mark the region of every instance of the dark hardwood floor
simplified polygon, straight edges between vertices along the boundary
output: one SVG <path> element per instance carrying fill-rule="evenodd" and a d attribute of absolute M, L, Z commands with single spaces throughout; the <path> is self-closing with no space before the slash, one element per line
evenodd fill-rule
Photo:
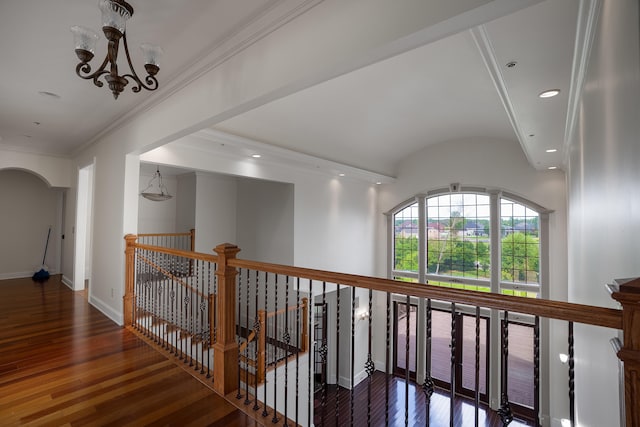
<path fill-rule="evenodd" d="M 405 382 L 402 378 L 389 376 L 389 420 L 388 425 L 393 427 L 410 426 L 426 426 L 426 417 L 425 396 L 420 386 L 410 383 L 408 394 L 405 394 Z M 350 390 L 340 387 L 336 393 L 336 386 L 328 386 L 325 396 L 325 403 L 323 411 L 321 391 L 315 394 L 314 408 L 315 424 L 330 427 L 338 427 L 344 425 L 349 425 L 351 416 Z M 386 375 L 377 370 L 372 377 L 371 386 L 371 395 L 370 414 L 372 426 L 385 426 L 386 388 Z M 439 427 L 449 426 L 450 412 L 449 398 L 448 393 L 437 390 L 431 397 L 430 420 L 430 426 Z M 367 405 L 369 384 L 366 378 L 354 388 L 354 405 L 353 417 L 355 426 L 366 426 L 368 422 Z M 459 427 L 475 426 L 475 410 L 473 401 L 459 396 L 455 401 L 454 416 L 454 426 Z M 484 427 L 496 427 L 503 426 L 497 413 L 485 406 L 479 410 L 478 425 Z M 533 423 L 521 420 L 514 420 L 509 427 L 519 427 L 532 426 Z M 408 410 L 405 415 L 405 395 L 408 396 Z"/>
<path fill-rule="evenodd" d="M 169 359 L 129 331 L 118 326 L 88 304 L 84 292 L 73 292 L 61 283 L 58 275 L 43 283 L 35 283 L 30 279 L 0 280 L 0 426 L 26 425 L 49 426 L 214 426 L 234 427 L 261 425 L 195 379 Z M 325 426 L 341 426 L 350 424 L 350 392 L 342 388 L 337 395 L 334 387 L 328 391 L 324 413 Z M 390 377 L 390 426 L 405 426 L 405 388 L 403 380 Z M 385 375 L 377 371 L 372 380 L 371 426 L 385 425 Z M 420 388 L 410 384 L 408 426 L 425 425 L 424 395 Z M 364 380 L 354 389 L 354 426 L 367 425 L 367 409 L 368 381 Z M 449 426 L 449 401 L 447 395 L 436 393 L 432 399 L 431 426 Z M 468 400 L 457 399 L 454 417 L 456 426 L 474 426 L 474 408 Z M 500 421 L 493 411 L 481 409 L 479 426 L 498 426 Z M 318 395 L 314 403 L 316 425 L 321 425 L 323 410 Z M 339 397 L 339 415 L 336 423 L 336 396 Z M 511 426 L 527 425 L 514 421 Z"/>
<path fill-rule="evenodd" d="M 60 282 L 59 276 L 52 276 L 47 282 L 40 284 L 28 279 L 4 280 L 0 284 L 0 425 L 77 426 L 97 425 L 102 426 L 254 426 L 258 424 L 130 332 L 118 326 L 87 303 L 84 292 L 73 292 Z"/>

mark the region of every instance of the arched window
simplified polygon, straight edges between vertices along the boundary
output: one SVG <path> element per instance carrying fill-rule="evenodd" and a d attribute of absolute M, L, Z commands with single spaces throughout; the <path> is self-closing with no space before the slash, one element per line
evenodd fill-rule
<path fill-rule="evenodd" d="M 459 192 L 435 192 L 429 195 L 421 195 L 392 211 L 392 277 L 398 280 L 411 281 L 441 286 L 533 297 L 541 296 L 541 271 L 546 262 L 543 242 L 546 238 L 546 228 L 542 227 L 541 216 L 547 218 L 549 212 L 540 206 L 504 192 L 488 192 L 466 191 Z"/>

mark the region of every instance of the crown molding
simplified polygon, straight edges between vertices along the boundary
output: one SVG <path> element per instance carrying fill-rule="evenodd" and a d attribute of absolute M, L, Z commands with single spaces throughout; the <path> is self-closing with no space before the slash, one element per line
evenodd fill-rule
<path fill-rule="evenodd" d="M 484 24 L 469 30 L 473 38 L 477 48 L 494 84 L 499 97 L 505 109 L 505 111 L 528 162 L 532 165 L 535 164 L 529 152 L 524 135 L 523 131 L 508 93 L 507 86 L 499 64 L 498 63 L 492 43 Z"/>
<path fill-rule="evenodd" d="M 217 67 L 291 21 L 319 4 L 325 0 L 269 0 L 265 6 L 255 13 L 218 41 L 203 50 L 196 60 L 176 71 L 172 77 L 168 79 L 164 85 L 135 107 L 125 112 L 118 118 L 94 136 L 91 140 L 72 151 L 71 156 L 75 157 L 113 131 L 134 120 L 142 114 L 156 106 L 206 73 Z"/>
<path fill-rule="evenodd" d="M 580 0 L 578 14 L 570 86 L 562 153 L 564 164 L 568 164 L 570 144 L 573 138 L 577 121 L 580 105 L 581 97 L 585 82 L 589 59 L 595 36 L 597 23 L 599 18 L 602 2 L 601 0 Z"/>

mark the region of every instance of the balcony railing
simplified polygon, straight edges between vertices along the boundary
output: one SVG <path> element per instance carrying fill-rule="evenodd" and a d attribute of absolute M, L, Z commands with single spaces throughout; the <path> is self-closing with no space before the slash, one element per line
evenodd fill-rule
<path fill-rule="evenodd" d="M 617 354 L 624 363 L 626 427 L 640 427 L 638 407 L 640 384 L 640 281 L 629 281 L 614 289 L 613 297 L 622 304 L 623 310 L 544 300 L 453 289 L 237 259 L 238 247 L 227 244 L 216 247 L 216 256 L 138 244 L 135 236 L 127 236 L 127 279 L 124 305 L 126 325 L 135 329 L 185 363 L 194 364 L 194 373 L 203 376 L 213 388 L 257 419 L 280 425 L 392 425 L 400 419 L 407 425 L 444 425 L 431 411 L 435 404 L 442 406 L 441 397 L 448 397 L 448 423 L 453 426 L 461 397 L 456 389 L 458 366 L 466 362 L 473 372 L 466 386 L 471 390 L 472 424 L 478 425 L 486 414 L 499 417 L 501 425 L 508 425 L 514 417 L 509 391 L 510 326 L 518 324 L 524 316 L 531 316 L 533 329 L 531 343 L 533 396 L 531 424 L 540 425 L 540 415 L 544 412 L 542 397 L 548 394 L 540 380 L 545 365 L 540 352 L 546 341 L 543 325 L 550 319 L 563 321 L 567 336 L 566 418 L 575 426 L 576 417 L 573 325 L 582 324 L 624 330 L 625 342 Z M 494 412 L 481 406 L 481 331 L 484 318 L 494 323 L 500 348 L 496 353 L 499 403 Z M 451 320 L 449 345 L 450 375 L 448 391 L 437 388 L 434 373 L 435 365 L 434 312 L 445 308 Z M 473 323 L 471 347 L 459 341 L 459 314 L 464 314 Z M 419 306 L 419 316 L 394 317 L 394 302 Z M 404 353 L 404 376 L 394 376 L 394 354 Z M 424 336 L 424 345 L 416 347 L 409 337 Z M 315 304 L 326 310 L 322 316 L 314 315 Z M 325 329 L 317 327 L 323 315 L 327 322 Z M 185 270 L 185 260 L 192 260 L 193 268 Z M 421 415 L 416 415 L 415 405 L 422 405 Z"/>

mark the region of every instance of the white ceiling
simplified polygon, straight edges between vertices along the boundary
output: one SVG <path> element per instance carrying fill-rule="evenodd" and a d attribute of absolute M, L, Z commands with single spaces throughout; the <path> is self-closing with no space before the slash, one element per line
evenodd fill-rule
<path fill-rule="evenodd" d="M 540 170 L 560 163 L 567 117 L 579 0 L 548 0 L 482 26 L 449 37 L 333 79 L 255 109 L 216 125 L 215 129 L 274 146 L 393 176 L 401 160 L 429 145 L 462 138 L 499 138 L 519 142 L 531 164 Z M 106 88 L 99 89 L 75 76 L 76 59 L 69 27 L 78 24 L 99 29 L 100 14 L 95 1 L 67 0 L 63 3 L 41 0 L 0 1 L 0 139 L 0 148 L 70 156 L 128 114 L 152 102 L 157 93 L 132 94 L 128 87 L 116 102 Z M 136 11 L 126 30 L 135 66 L 139 57 L 138 44 L 149 41 L 161 45 L 166 52 L 158 78 L 165 88 L 181 80 L 196 60 L 279 0 L 155 0 L 151 2 L 131 1 Z M 561 95 L 543 101 L 537 94 L 547 88 L 561 88 Z M 60 100 L 38 94 L 39 90 L 56 93 Z M 100 45 L 94 63 L 105 54 Z M 545 153 L 546 148 L 558 148 L 558 153 Z M 518 63 L 511 69 L 504 65 L 512 60 Z"/>
<path fill-rule="evenodd" d="M 70 0 L 60 1 L 38 0 L 2 0 L 0 4 L 0 77 L 0 147 L 68 156 L 130 111 L 149 101 L 155 93 L 143 91 L 135 95 L 128 86 L 116 101 L 106 86 L 99 89 L 90 81 L 84 81 L 75 75 L 77 60 L 70 27 L 74 25 L 86 26 L 101 34 L 101 16 L 97 0 Z M 278 0 L 169 0 L 137 1 L 133 0 L 134 14 L 127 26 L 127 37 L 134 66 L 139 74 L 145 75 L 139 45 L 146 42 L 160 45 L 165 52 L 158 76 L 161 86 L 167 86 L 169 81 L 181 79 L 193 63 L 227 37 L 244 26 L 262 11 L 272 6 Z M 102 34 L 92 64 L 95 70 L 106 55 L 106 42 Z M 121 47 L 119 65 L 121 74 L 126 70 Z M 39 95 L 40 90 L 60 95 L 60 99 Z"/>

